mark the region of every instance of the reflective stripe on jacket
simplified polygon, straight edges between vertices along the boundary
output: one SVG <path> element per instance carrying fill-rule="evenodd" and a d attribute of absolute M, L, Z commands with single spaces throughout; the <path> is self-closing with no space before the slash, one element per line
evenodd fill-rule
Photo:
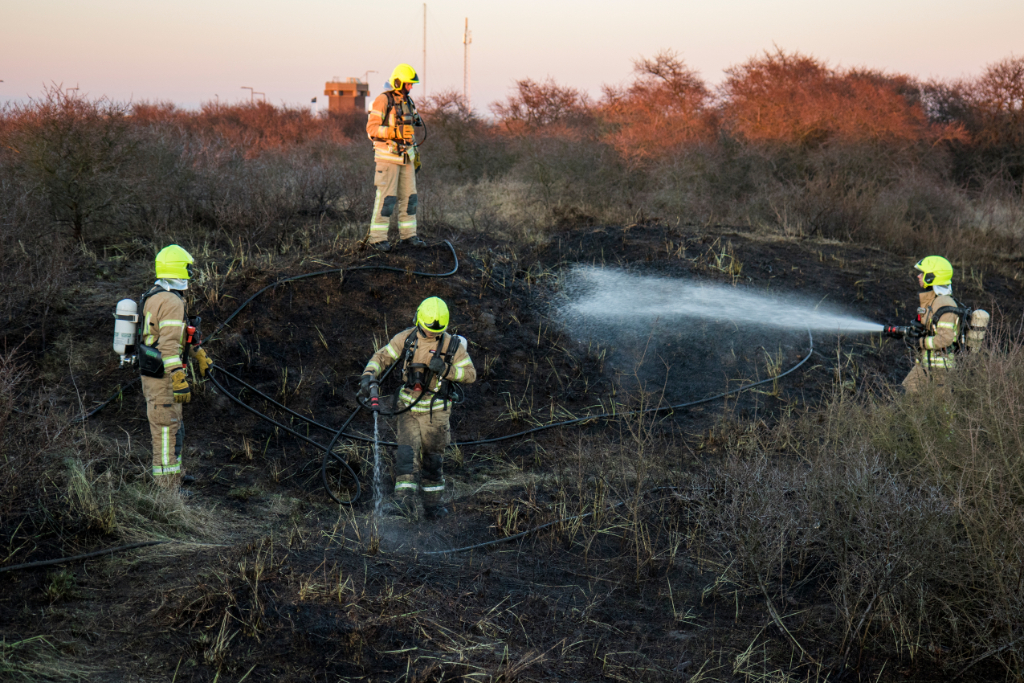
<path fill-rule="evenodd" d="M 943 307 L 960 307 L 952 296 L 938 295 L 931 291 L 920 293 L 919 321 L 925 326 L 926 335 L 919 340 L 918 355 L 914 361 L 928 369 L 951 369 L 955 367 L 954 345 L 960 334 L 960 318 L 954 313 L 945 313 L 937 320 L 932 320 L 934 312 Z"/>
<path fill-rule="evenodd" d="M 376 162 L 393 163 L 403 165 L 408 163 L 415 153 L 415 149 L 399 140 L 388 139 L 389 131 L 394 129 L 401 105 L 405 100 L 405 95 L 400 91 L 391 91 L 395 104 L 388 113 L 388 92 L 381 93 L 374 101 L 368 116 L 366 128 L 367 135 L 373 143 Z M 388 120 L 384 120 L 386 115 Z"/>
<path fill-rule="evenodd" d="M 144 343 L 149 346 L 154 346 L 161 354 L 167 375 L 184 365 L 182 357 L 186 333 L 185 308 L 183 299 L 172 291 L 162 291 L 147 297 L 144 307 Z"/>

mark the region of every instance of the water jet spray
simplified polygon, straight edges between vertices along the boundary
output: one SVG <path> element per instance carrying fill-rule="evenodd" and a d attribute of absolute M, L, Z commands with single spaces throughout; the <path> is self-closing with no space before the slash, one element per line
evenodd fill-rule
<path fill-rule="evenodd" d="M 572 322 L 595 325 L 622 324 L 660 321 L 669 322 L 685 319 L 702 319 L 729 322 L 737 325 L 771 327 L 789 330 L 815 330 L 837 333 L 872 333 L 885 331 L 884 325 L 858 318 L 812 301 L 789 294 L 775 295 L 733 286 L 668 277 L 633 274 L 617 270 L 594 267 L 576 267 L 570 275 L 565 288 L 565 303 L 561 308 L 562 315 Z"/>

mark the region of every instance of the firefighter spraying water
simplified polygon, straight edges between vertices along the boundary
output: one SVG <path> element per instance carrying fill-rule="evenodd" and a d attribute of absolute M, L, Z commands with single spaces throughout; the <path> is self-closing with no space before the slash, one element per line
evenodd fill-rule
<path fill-rule="evenodd" d="M 956 300 L 953 295 L 952 286 L 954 271 L 951 263 L 944 257 L 933 255 L 920 260 L 914 266 L 916 279 L 921 289 L 916 319 L 908 326 L 886 326 L 883 332 L 889 337 L 905 339 L 915 352 L 915 365 L 901 385 L 909 392 L 919 392 L 931 386 L 939 390 L 946 389 L 946 373 L 956 367 L 956 353 L 963 350 L 972 351 L 979 349 L 984 340 L 990 317 L 985 310 L 973 310 Z"/>
<path fill-rule="evenodd" d="M 973 310 L 952 297 L 953 266 L 941 256 L 928 256 L 914 266 L 921 289 L 916 320 L 908 326 L 883 325 L 856 317 L 829 306 L 791 295 L 774 295 L 726 285 L 628 273 L 623 271 L 593 267 L 577 267 L 567 278 L 561 314 L 564 321 L 585 334 L 600 334 L 602 330 L 630 321 L 637 328 L 653 327 L 656 321 L 666 324 L 693 319 L 721 321 L 732 325 L 790 330 L 803 329 L 845 334 L 858 333 L 881 333 L 890 337 L 905 339 L 915 352 L 915 366 L 902 384 L 907 391 L 918 391 L 930 383 L 943 388 L 946 371 L 954 367 L 956 352 L 980 349 L 985 337 L 990 315 L 984 310 Z M 630 306 L 621 306 L 622 301 L 630 301 Z"/>
<path fill-rule="evenodd" d="M 450 416 L 452 407 L 457 401 L 454 384 L 471 384 L 476 378 L 476 371 L 468 352 L 468 343 L 463 337 L 447 333 L 450 316 L 446 303 L 438 297 L 429 297 L 420 304 L 414 316 L 414 326 L 401 332 L 375 353 L 363 370 L 358 397 L 369 400 L 376 420 L 381 411 L 378 393 L 378 377 L 396 361 L 401 362 L 402 388 L 395 394 L 392 414 L 397 419 L 397 443 L 394 498 L 388 512 L 411 520 L 444 516 L 449 511 L 441 504 L 445 483 L 443 471 L 444 452 L 450 441 Z M 379 474 L 379 446 L 375 454 L 375 482 Z M 375 443 L 379 441 L 375 424 Z"/>

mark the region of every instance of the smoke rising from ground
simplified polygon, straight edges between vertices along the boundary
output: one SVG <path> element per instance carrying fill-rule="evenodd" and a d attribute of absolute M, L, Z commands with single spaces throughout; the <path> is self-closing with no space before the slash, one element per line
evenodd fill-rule
<path fill-rule="evenodd" d="M 833 333 L 881 332 L 883 325 L 857 318 L 818 303 L 806 297 L 777 294 L 740 287 L 675 278 L 632 274 L 620 270 L 587 266 L 574 269 L 567 279 L 563 290 L 564 300 L 560 308 L 560 315 L 575 328 L 608 325 L 629 325 L 643 335 L 642 326 L 652 325 L 656 322 L 667 325 L 682 319 L 698 319 L 728 323 L 744 327 L 772 327 L 787 330 L 810 330 Z"/>

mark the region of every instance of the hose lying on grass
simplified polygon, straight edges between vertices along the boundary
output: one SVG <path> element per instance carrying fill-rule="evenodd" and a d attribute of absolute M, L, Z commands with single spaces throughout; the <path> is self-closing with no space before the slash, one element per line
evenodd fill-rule
<path fill-rule="evenodd" d="M 360 403 L 338 429 L 318 422 L 285 406 L 222 367 L 214 364 L 210 378 L 219 391 L 239 406 L 271 424 L 322 451 L 321 478 L 325 490 L 331 499 L 340 504 L 351 505 L 357 502 L 361 496 L 361 487 L 356 472 L 346 460 L 333 450 L 339 438 L 369 443 L 375 441 L 371 437 L 345 431 L 362 408 Z M 470 446 L 494 443 L 519 438 L 553 428 L 584 423 L 588 421 L 675 411 L 724 398 L 785 377 L 804 365 L 814 351 L 813 336 L 808 329 L 809 349 L 797 364 L 776 376 L 748 384 L 708 397 L 683 403 L 617 413 L 602 413 L 543 425 L 511 434 L 463 442 L 455 442 L 459 446 Z M 454 261 L 453 269 L 442 273 L 407 270 L 393 266 L 369 265 L 346 268 L 335 268 L 283 278 L 260 289 L 244 301 L 216 328 L 211 336 L 212 340 L 252 302 L 264 293 L 290 282 L 327 275 L 358 271 L 387 271 L 429 278 L 448 278 L 456 274 L 461 266 L 453 244 L 445 239 L 444 244 L 449 248 Z M 326 446 L 258 410 L 227 390 L 218 378 L 220 373 L 281 410 L 315 428 L 332 433 L 332 438 Z M 347 471 L 355 485 L 355 492 L 349 499 L 341 499 L 335 494 L 327 478 L 327 465 L 331 458 L 336 459 Z M 122 394 L 124 390 L 138 382 L 138 378 L 117 389 L 117 393 L 87 413 L 75 418 L 74 422 L 81 422 L 93 416 Z M 384 379 L 398 364 L 394 364 L 380 379 Z M 396 446 L 395 442 L 383 442 L 379 445 Z"/>

